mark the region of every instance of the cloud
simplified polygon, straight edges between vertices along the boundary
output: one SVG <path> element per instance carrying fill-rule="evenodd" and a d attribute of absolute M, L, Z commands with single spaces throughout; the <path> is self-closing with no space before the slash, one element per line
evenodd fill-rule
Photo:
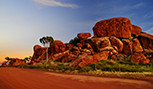
<path fill-rule="evenodd" d="M 143 16 L 146 18 L 152 18 L 153 16 L 153 12 L 148 12 L 150 13 L 147 13 Z"/>
<path fill-rule="evenodd" d="M 39 3 L 43 5 L 49 6 L 53 6 L 66 7 L 74 8 L 78 8 L 80 6 L 73 4 L 67 4 L 60 2 L 56 0 L 33 0 L 34 2 Z"/>
<path fill-rule="evenodd" d="M 148 32 L 152 32 L 153 31 L 153 27 L 151 28 L 145 31 Z"/>
<path fill-rule="evenodd" d="M 139 25 L 143 26 L 141 27 L 144 28 L 148 26 L 152 26 L 153 24 L 153 22 L 144 22 Z"/>
<path fill-rule="evenodd" d="M 145 3 L 138 3 L 134 5 L 133 4 L 132 8 L 139 8 L 145 5 L 143 4 Z"/>

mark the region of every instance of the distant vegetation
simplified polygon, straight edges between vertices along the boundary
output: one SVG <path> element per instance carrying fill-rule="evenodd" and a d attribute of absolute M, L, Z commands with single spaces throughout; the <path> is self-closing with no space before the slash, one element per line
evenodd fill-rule
<path fill-rule="evenodd" d="M 131 62 L 127 60 L 128 61 L 114 61 L 102 60 L 96 63 L 91 64 L 85 67 L 79 68 L 71 66 L 69 66 L 69 63 L 65 63 L 57 62 L 50 61 L 49 60 L 50 64 L 46 64 L 32 65 L 25 64 L 25 65 L 19 67 L 28 68 L 35 68 L 47 70 L 51 71 L 66 72 L 70 72 L 83 73 L 87 73 L 91 71 L 95 71 L 99 70 L 102 71 L 117 72 L 153 72 L 153 65 L 152 67 L 153 63 L 145 64 L 143 64 L 139 65 L 135 63 L 131 63 Z"/>
<path fill-rule="evenodd" d="M 72 44 L 76 46 L 78 42 L 79 44 L 80 40 L 78 37 L 74 37 L 76 38 L 70 40 L 69 43 Z"/>

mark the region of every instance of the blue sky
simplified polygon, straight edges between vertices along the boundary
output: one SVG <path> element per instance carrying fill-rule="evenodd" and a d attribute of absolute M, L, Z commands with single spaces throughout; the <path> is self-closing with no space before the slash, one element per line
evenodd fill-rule
<path fill-rule="evenodd" d="M 92 28 L 97 21 L 114 17 L 126 17 L 130 19 L 133 24 L 140 26 L 143 30 L 143 31 L 148 33 L 153 34 L 153 0 L 0 0 L 0 54 L 0 58 L 3 59 L 7 56 L 14 57 L 24 57 L 32 55 L 33 51 L 32 52 L 32 47 L 36 44 L 40 44 L 39 42 L 39 38 L 43 36 L 52 36 L 57 40 L 61 40 L 64 42 L 69 42 L 69 40 L 73 38 L 80 32 L 89 32 L 93 34 L 92 29 Z"/>

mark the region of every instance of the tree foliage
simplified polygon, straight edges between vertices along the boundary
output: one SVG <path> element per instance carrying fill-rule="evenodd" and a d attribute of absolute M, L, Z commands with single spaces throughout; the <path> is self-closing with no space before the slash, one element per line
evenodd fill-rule
<path fill-rule="evenodd" d="M 79 44 L 80 40 L 78 37 L 74 37 L 76 38 L 70 40 L 69 42 L 70 44 L 74 44 L 76 46 L 78 42 Z"/>

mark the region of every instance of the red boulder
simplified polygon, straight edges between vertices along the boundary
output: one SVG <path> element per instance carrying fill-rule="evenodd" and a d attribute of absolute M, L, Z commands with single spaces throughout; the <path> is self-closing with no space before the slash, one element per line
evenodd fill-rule
<path fill-rule="evenodd" d="M 65 45 L 62 41 L 56 40 L 55 39 L 54 44 L 50 44 L 51 55 L 52 54 L 54 54 L 66 51 L 66 49 L 67 49 Z"/>
<path fill-rule="evenodd" d="M 111 44 L 112 46 L 116 46 L 118 48 L 118 52 L 122 52 L 123 48 L 123 44 L 121 40 L 113 36 L 111 38 L 110 36 Z"/>
<path fill-rule="evenodd" d="M 130 20 L 128 18 L 120 17 L 115 17 L 117 18 L 113 18 L 104 20 L 97 22 L 93 28 L 94 33 L 94 37 L 104 37 L 108 36 L 109 37 L 113 36 L 121 38 L 130 38 L 131 36 L 132 25 Z"/>
<path fill-rule="evenodd" d="M 101 51 L 100 50 L 101 48 L 110 47 L 111 45 L 109 38 L 110 37 L 103 37 L 99 38 L 92 38 L 90 39 L 90 43 L 95 52 Z"/>
<path fill-rule="evenodd" d="M 13 58 L 10 62 L 9 65 L 12 66 L 24 65 L 26 62 L 23 60 L 17 58 Z"/>
<path fill-rule="evenodd" d="M 147 63 L 148 60 L 146 58 L 143 53 L 139 52 L 137 53 L 133 53 L 131 56 L 130 60 L 131 62 L 140 63 Z"/>
<path fill-rule="evenodd" d="M 46 52 L 46 48 L 42 48 L 41 46 L 37 45 L 35 45 L 33 49 L 34 51 L 34 53 L 32 57 L 31 62 L 36 60 L 37 59 L 43 54 Z"/>
<path fill-rule="evenodd" d="M 148 33 L 143 32 L 139 34 L 138 38 L 143 48 L 148 49 L 152 49 L 153 51 L 153 35 L 148 34 Z"/>
<path fill-rule="evenodd" d="M 135 52 L 142 52 L 143 50 L 143 49 L 138 39 L 137 38 L 133 38 L 135 39 L 132 39 L 132 51 Z"/>
<path fill-rule="evenodd" d="M 132 34 L 136 35 L 136 36 L 142 32 L 142 30 L 139 26 L 133 25 L 132 26 Z"/>
<path fill-rule="evenodd" d="M 97 62 L 101 60 L 107 60 L 108 58 L 109 51 L 103 51 L 98 53 L 97 53 L 93 55 L 94 62 Z"/>
<path fill-rule="evenodd" d="M 129 39 L 124 39 L 122 40 L 123 44 L 123 51 L 122 52 L 127 55 L 133 54 L 132 53 L 132 41 L 131 43 Z"/>
<path fill-rule="evenodd" d="M 79 33 L 77 36 L 78 38 L 83 39 L 88 39 L 86 38 L 91 37 L 91 34 L 90 33 Z"/>

